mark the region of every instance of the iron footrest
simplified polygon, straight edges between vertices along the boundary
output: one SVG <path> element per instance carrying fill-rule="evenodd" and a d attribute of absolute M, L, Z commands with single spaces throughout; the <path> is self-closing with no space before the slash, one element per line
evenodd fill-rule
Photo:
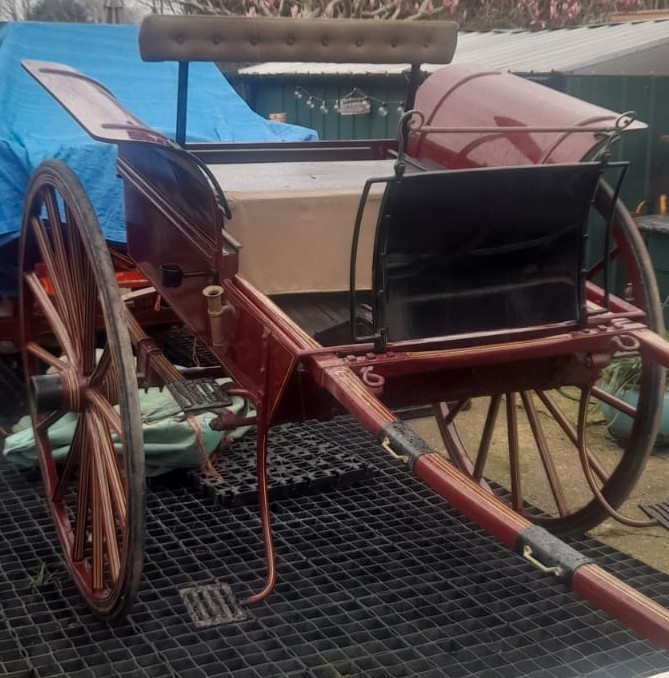
<path fill-rule="evenodd" d="M 185 413 L 200 411 L 214 410 L 219 408 L 228 407 L 233 403 L 226 390 L 226 385 L 219 384 L 212 378 L 199 378 L 197 379 L 176 381 L 167 384 L 167 388 L 177 403 Z"/>

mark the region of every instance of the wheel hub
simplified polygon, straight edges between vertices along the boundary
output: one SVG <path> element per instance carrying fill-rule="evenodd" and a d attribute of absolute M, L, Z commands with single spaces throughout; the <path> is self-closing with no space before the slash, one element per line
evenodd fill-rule
<path fill-rule="evenodd" d="M 43 413 L 59 411 L 77 412 L 81 410 L 83 390 L 80 378 L 73 368 L 51 374 L 32 376 L 30 380 L 31 392 L 37 413 Z"/>

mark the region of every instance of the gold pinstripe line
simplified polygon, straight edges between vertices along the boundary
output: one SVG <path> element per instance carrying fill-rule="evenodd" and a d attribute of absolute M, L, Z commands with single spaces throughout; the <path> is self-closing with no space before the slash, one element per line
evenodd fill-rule
<path fill-rule="evenodd" d="M 540 345 L 549 346 L 562 344 L 572 339 L 567 333 L 553 337 L 540 339 L 494 344 L 489 345 L 455 349 L 448 349 L 420 352 L 407 352 L 406 356 L 416 359 L 424 359 L 454 355 L 459 355 L 471 353 L 482 354 L 495 353 L 502 349 L 519 349 L 530 346 Z"/>
<path fill-rule="evenodd" d="M 487 492 L 471 481 L 469 484 L 472 491 L 476 494 L 490 507 L 504 514 L 520 528 L 524 529 L 532 526 L 532 523 L 508 507 L 504 502 L 488 492 Z M 451 477 L 461 482 L 463 474 L 452 467 L 439 453 L 432 452 L 427 455 L 430 459 Z M 469 481 L 470 479 L 464 476 Z"/>
<path fill-rule="evenodd" d="M 641 606 L 655 613 L 669 623 L 669 610 L 668 610 L 635 589 L 621 581 L 614 576 L 603 570 L 597 564 L 591 563 L 581 567 L 576 572 L 585 569 L 595 577 L 608 586 L 624 594 L 628 597 L 633 599 Z"/>
<path fill-rule="evenodd" d="M 296 362 L 297 362 L 295 358 L 292 358 L 283 380 L 277 392 L 277 394 L 273 402 L 270 407 L 270 412 L 269 414 L 270 420 L 273 415 L 277 407 L 286 386 L 287 382 L 292 375 L 293 374 Z M 278 344 L 287 351 L 289 350 L 281 344 Z"/>
<path fill-rule="evenodd" d="M 282 310 L 279 306 L 245 278 L 242 273 L 236 273 L 236 277 L 240 285 L 253 293 L 262 300 L 266 307 L 272 311 L 272 316 L 270 316 L 279 327 L 285 332 L 288 328 L 302 339 L 306 348 L 321 349 L 321 345 L 310 336 Z M 246 295 L 242 295 L 247 299 Z"/>
<path fill-rule="evenodd" d="M 357 375 L 356 375 L 347 367 L 338 367 L 330 371 L 332 377 L 343 386 L 347 386 L 353 391 L 378 414 L 392 421 L 396 421 L 395 415 L 367 390 Z"/>

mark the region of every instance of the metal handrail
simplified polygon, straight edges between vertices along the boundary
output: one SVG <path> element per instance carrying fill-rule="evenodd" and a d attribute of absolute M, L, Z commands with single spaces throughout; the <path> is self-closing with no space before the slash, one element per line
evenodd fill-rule
<path fill-rule="evenodd" d="M 592 133 L 605 135 L 608 137 L 607 146 L 631 125 L 636 119 L 636 113 L 632 111 L 625 112 L 617 117 L 613 125 L 603 126 L 597 126 L 593 125 L 569 127 L 559 126 L 505 126 L 483 127 L 479 126 L 465 127 L 451 127 L 431 126 L 425 124 L 425 115 L 421 110 L 414 109 L 403 113 L 398 122 L 398 160 L 404 157 L 406 140 L 409 132 L 421 135 L 436 134 L 453 134 L 472 133 L 495 134 L 558 133 Z"/>

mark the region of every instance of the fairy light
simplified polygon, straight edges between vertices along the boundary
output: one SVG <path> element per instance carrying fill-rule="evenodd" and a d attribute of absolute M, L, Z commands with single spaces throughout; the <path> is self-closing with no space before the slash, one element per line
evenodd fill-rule
<path fill-rule="evenodd" d="M 401 116 L 404 112 L 403 102 L 383 100 L 369 95 L 357 88 L 353 88 L 349 93 L 338 98 L 329 100 L 311 93 L 302 86 L 296 86 L 293 92 L 294 98 L 299 101 L 303 100 L 306 106 L 311 110 L 318 109 L 323 116 L 327 115 L 331 110 L 340 115 L 352 115 L 342 103 L 348 101 L 356 99 L 360 108 L 355 114 L 370 114 L 376 104 L 375 114 L 383 118 L 389 115 L 390 107 L 396 107 L 397 116 Z"/>

